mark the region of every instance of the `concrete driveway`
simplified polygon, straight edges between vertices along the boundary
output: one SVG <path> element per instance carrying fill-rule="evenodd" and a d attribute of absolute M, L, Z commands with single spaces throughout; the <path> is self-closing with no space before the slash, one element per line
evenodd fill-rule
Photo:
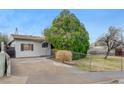
<path fill-rule="evenodd" d="M 111 80 L 124 78 L 124 72 L 86 72 L 82 71 L 75 67 L 60 63 L 54 61 L 46 58 L 18 58 L 16 59 L 12 59 L 12 76 L 10 77 L 5 77 L 0 79 L 0 83 L 15 84 L 49 84 L 74 84 L 91 83 L 103 83 L 103 81 L 107 81 Z"/>

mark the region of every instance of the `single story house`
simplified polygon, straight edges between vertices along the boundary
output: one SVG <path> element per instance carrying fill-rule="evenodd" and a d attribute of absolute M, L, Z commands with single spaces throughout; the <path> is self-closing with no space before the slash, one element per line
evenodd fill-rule
<path fill-rule="evenodd" d="M 93 55 L 99 54 L 97 55 L 102 54 L 106 54 L 107 50 L 107 48 L 103 46 L 91 46 L 88 52 L 90 54 L 95 54 Z M 110 51 L 110 55 L 119 56 L 124 56 L 124 43 L 122 47 L 120 46 L 115 49 L 114 49 Z"/>
<path fill-rule="evenodd" d="M 36 36 L 28 35 L 16 35 L 12 34 L 10 37 L 9 47 L 13 50 L 14 53 L 13 53 L 15 57 L 31 57 L 46 56 L 50 56 L 51 54 L 51 44 L 46 42 L 45 39 L 45 37 Z"/>
<path fill-rule="evenodd" d="M 90 47 L 90 48 L 88 52 L 90 54 L 94 54 L 95 55 L 96 54 L 101 55 L 99 54 L 105 55 L 107 51 L 107 50 L 108 49 L 103 46 L 94 46 Z M 115 55 L 115 50 L 111 50 L 110 53 L 110 55 Z"/>

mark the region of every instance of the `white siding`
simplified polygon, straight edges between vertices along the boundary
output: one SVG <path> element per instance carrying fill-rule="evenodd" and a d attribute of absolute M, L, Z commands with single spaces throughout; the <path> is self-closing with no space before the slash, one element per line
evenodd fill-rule
<path fill-rule="evenodd" d="M 42 43 L 40 44 L 41 46 L 41 56 L 44 56 L 51 55 L 51 45 L 49 43 L 48 48 L 42 48 Z"/>
<path fill-rule="evenodd" d="M 15 47 L 16 55 L 16 57 L 33 57 L 42 56 L 46 56 L 51 55 L 51 47 L 49 43 L 49 47 L 47 48 L 42 48 L 42 43 L 40 42 L 33 41 L 29 41 L 23 40 L 25 41 L 21 40 L 23 41 L 19 40 L 15 40 L 12 44 L 12 45 L 10 46 Z M 22 42 L 24 44 L 33 44 L 33 51 L 21 51 L 21 46 Z"/>

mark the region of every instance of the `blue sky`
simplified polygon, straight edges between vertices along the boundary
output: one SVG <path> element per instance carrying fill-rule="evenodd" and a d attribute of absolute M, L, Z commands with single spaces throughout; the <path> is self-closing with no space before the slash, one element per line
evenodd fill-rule
<path fill-rule="evenodd" d="M 44 28 L 48 27 L 51 25 L 52 21 L 61 11 L 61 9 L 43 9 L 35 10 L 32 9 L 28 10 L 0 10 L 0 32 L 7 34 L 11 34 L 15 32 L 15 28 L 18 27 L 19 33 L 23 34 L 32 35 L 37 35 L 39 36 L 44 33 L 43 32 Z M 71 9 L 70 11 L 75 14 L 82 23 L 84 23 L 84 24 L 86 28 L 89 33 L 90 37 L 90 42 L 93 42 L 104 33 L 106 32 L 109 26 L 114 26 L 123 28 L 124 26 L 124 10 L 118 10 L 112 9 L 114 10 L 106 9 L 108 10 L 94 9 L 75 9 Z"/>

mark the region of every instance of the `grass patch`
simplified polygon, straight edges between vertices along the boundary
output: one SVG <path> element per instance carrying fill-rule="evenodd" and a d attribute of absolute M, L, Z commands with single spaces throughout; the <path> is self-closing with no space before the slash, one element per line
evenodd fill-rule
<path fill-rule="evenodd" d="M 86 57 L 82 59 L 78 60 L 74 60 L 75 63 L 76 61 L 77 65 L 76 66 L 83 70 L 87 71 L 91 71 L 89 70 L 94 71 L 120 71 L 121 69 L 121 57 L 113 56 L 109 56 L 108 59 L 104 59 L 104 55 L 92 55 L 90 58 L 92 59 L 89 59 L 89 56 Z M 124 60 L 124 56 L 122 59 L 122 63 Z M 124 62 L 123 64 L 123 71 L 124 69 Z"/>

